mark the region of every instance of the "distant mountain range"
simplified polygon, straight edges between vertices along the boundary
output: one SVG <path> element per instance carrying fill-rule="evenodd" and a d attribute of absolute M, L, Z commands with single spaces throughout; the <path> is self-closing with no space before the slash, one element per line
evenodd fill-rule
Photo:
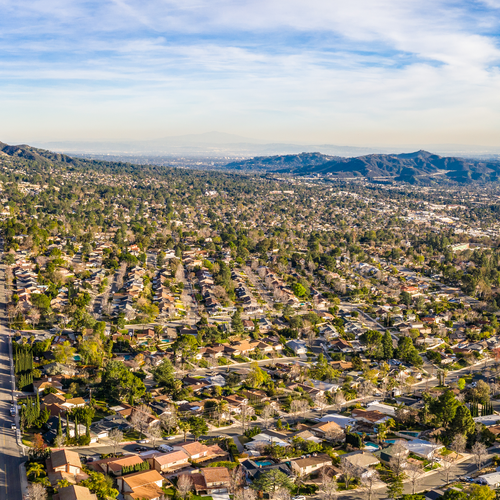
<path fill-rule="evenodd" d="M 226 165 L 228 169 L 252 171 L 261 171 L 281 173 L 292 173 L 298 175 L 327 175 L 341 179 L 352 178 L 366 178 L 372 180 L 391 180 L 408 182 L 414 184 L 438 182 L 444 180 L 450 180 L 462 183 L 476 181 L 483 182 L 500 180 L 500 161 L 478 160 L 454 157 L 444 157 L 421 150 L 413 153 L 393 154 L 373 154 L 350 158 L 324 155 L 319 153 L 304 153 L 293 155 L 284 155 L 257 157 L 247 160 L 231 162 Z"/>
<path fill-rule="evenodd" d="M 260 172 L 287 173 L 298 175 L 321 175 L 339 179 L 364 178 L 374 181 L 401 181 L 413 184 L 428 184 L 453 181 L 461 183 L 500 181 L 500 160 L 482 160 L 453 157 L 444 157 L 422 150 L 413 153 L 391 154 L 372 154 L 355 157 L 332 156 L 319 153 L 308 153 L 268 156 L 260 156 L 249 159 L 221 164 L 223 169 Z M 2 156 L 32 161 L 41 164 L 78 165 L 92 161 L 25 145 L 11 146 L 0 142 L 0 161 Z"/>
<path fill-rule="evenodd" d="M 91 154 L 97 158 L 106 159 L 106 155 L 118 157 L 124 161 L 131 161 L 139 155 L 162 158 L 188 156 L 222 158 L 227 157 L 246 158 L 259 156 L 299 154 L 303 152 L 312 153 L 318 151 L 328 155 L 351 157 L 372 154 L 382 154 L 411 152 L 418 148 L 413 145 L 389 146 L 372 146 L 366 147 L 337 145 L 329 143 L 316 142 L 312 144 L 307 142 L 281 142 L 251 138 L 238 135 L 213 131 L 208 133 L 182 135 L 143 140 L 132 139 L 125 140 L 34 142 L 35 146 L 54 151 L 80 155 Z M 490 158 L 500 154 L 500 148 L 469 145 L 435 144 L 418 146 L 445 156 L 458 156 Z"/>

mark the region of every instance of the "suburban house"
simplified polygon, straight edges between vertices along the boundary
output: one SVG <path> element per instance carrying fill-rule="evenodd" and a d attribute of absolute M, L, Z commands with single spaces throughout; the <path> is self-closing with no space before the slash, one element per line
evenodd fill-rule
<path fill-rule="evenodd" d="M 121 476 L 123 473 L 123 468 L 132 467 L 143 463 L 143 460 L 137 455 L 130 454 L 119 458 L 114 458 L 102 460 L 94 463 L 97 465 L 98 464 L 106 474 L 111 474 L 115 476 Z"/>
<path fill-rule="evenodd" d="M 192 480 L 194 488 L 197 494 L 202 493 L 210 494 L 217 493 L 227 493 L 230 482 L 230 475 L 228 469 L 225 467 L 207 467 L 196 473 L 190 474 L 181 474 L 186 475 Z"/>
<path fill-rule="evenodd" d="M 322 438 L 326 438 L 333 434 L 342 432 L 342 428 L 339 424 L 332 420 L 327 422 L 320 422 L 314 425 L 310 429 L 310 431 L 317 436 Z"/>
<path fill-rule="evenodd" d="M 161 487 L 163 483 L 163 477 L 155 470 L 150 470 L 148 471 L 138 472 L 117 478 L 117 485 L 125 500 L 158 500 L 163 494 Z"/>
<path fill-rule="evenodd" d="M 61 382 L 55 377 L 44 377 L 39 380 L 33 382 L 33 386 L 36 393 L 41 394 L 50 387 L 55 389 L 58 391 L 62 392 L 63 387 Z"/>
<path fill-rule="evenodd" d="M 209 460 L 214 458 L 227 456 L 227 452 L 223 451 L 218 445 L 207 446 L 197 441 L 193 442 L 181 443 L 174 446 L 174 451 L 181 451 L 185 452 L 192 461 L 197 462 L 201 462 Z"/>
<path fill-rule="evenodd" d="M 58 493 L 52 496 L 53 500 L 98 500 L 98 498 L 95 494 L 91 493 L 89 489 L 85 487 L 76 485 L 70 485 L 62 488 L 58 488 Z"/>
<path fill-rule="evenodd" d="M 377 426 L 380 424 L 385 422 L 391 418 L 387 415 L 376 410 L 371 411 L 367 410 L 359 409 L 354 409 L 352 412 L 352 416 L 357 422 L 361 422 L 374 425 L 372 426 Z"/>
<path fill-rule="evenodd" d="M 304 355 L 307 353 L 307 349 L 306 344 L 304 341 L 296 340 L 292 340 L 288 342 L 287 341 L 286 346 L 289 348 L 297 355 Z"/>
<path fill-rule="evenodd" d="M 380 463 L 379 459 L 374 456 L 373 454 L 362 451 L 358 452 L 354 452 L 349 454 L 342 455 L 342 459 L 348 462 L 352 465 L 366 471 L 360 475 L 363 477 L 369 472 L 369 467 L 374 466 Z"/>
<path fill-rule="evenodd" d="M 82 467 L 79 454 L 76 452 L 65 449 L 60 449 L 62 450 L 53 451 L 51 455 L 46 462 L 47 473 L 50 481 L 53 486 L 57 485 L 58 481 L 65 479 L 75 484 L 77 476 L 82 474 Z"/>
<path fill-rule="evenodd" d="M 292 472 L 293 471 L 303 475 L 307 475 L 318 470 L 327 465 L 332 465 L 332 460 L 330 456 L 326 454 L 317 454 L 316 456 L 312 456 L 308 458 L 296 459 L 291 461 Z"/>
<path fill-rule="evenodd" d="M 441 444 L 434 444 L 428 441 L 423 440 L 419 439 L 414 439 L 414 440 L 403 443 L 404 447 L 410 452 L 425 459 L 431 459 L 434 453 L 445 447 Z"/>
<path fill-rule="evenodd" d="M 190 456 L 183 450 L 168 453 L 154 456 L 152 460 L 152 465 L 154 469 L 161 473 L 172 472 L 188 466 L 190 465 L 189 460 Z"/>

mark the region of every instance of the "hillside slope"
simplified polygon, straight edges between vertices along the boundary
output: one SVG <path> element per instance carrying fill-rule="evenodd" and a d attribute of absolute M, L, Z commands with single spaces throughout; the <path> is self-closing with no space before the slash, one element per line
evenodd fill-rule
<path fill-rule="evenodd" d="M 414 183 L 438 182 L 442 178 L 459 182 L 483 181 L 498 181 L 500 174 L 500 161 L 483 161 L 452 157 L 443 157 L 424 151 L 419 151 L 414 153 L 396 154 L 374 154 L 352 158 L 333 157 L 314 153 L 304 153 L 296 155 L 283 155 L 268 157 L 258 157 L 243 161 L 228 163 L 227 168 L 242 170 L 261 170 L 282 173 L 292 173 L 300 175 L 322 174 L 342 178 L 363 177 L 374 180 L 381 179 L 389 179 Z"/>

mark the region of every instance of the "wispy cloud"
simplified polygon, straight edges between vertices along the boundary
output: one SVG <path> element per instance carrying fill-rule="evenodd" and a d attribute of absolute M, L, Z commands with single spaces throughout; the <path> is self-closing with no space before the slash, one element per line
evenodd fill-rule
<path fill-rule="evenodd" d="M 343 3 L 329 0 L 151 0 L 147 2 L 136 0 L 0 0 L 3 15 L 0 19 L 0 99 L 3 117 L 0 135 L 54 138 L 82 135 L 93 137 L 124 135 L 143 136 L 216 129 L 238 132 L 271 139 L 320 140 L 354 142 L 414 142 L 433 134 L 435 142 L 461 140 L 496 142 L 500 134 L 500 71 L 498 0 L 476 2 L 439 0 L 352 0 Z"/>

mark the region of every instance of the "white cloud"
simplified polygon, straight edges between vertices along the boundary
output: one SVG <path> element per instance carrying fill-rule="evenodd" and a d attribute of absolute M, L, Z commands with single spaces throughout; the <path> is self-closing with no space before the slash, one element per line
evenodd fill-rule
<path fill-rule="evenodd" d="M 358 143 L 384 133 L 402 140 L 433 133 L 446 138 L 461 127 L 473 136 L 489 128 L 500 136 L 499 49 L 494 35 L 499 21 L 487 10 L 471 10 L 466 3 L 441 0 L 351 0 L 347 2 L 327 0 L 245 0 L 203 0 L 163 1 L 113 0 L 108 2 L 65 0 L 0 0 L 0 5 L 13 22 L 0 21 L 0 97 L 9 126 L 20 128 L 19 109 L 26 118 L 52 110 L 51 131 L 69 134 L 86 126 L 100 134 L 114 126 L 122 132 L 129 122 L 131 135 L 149 134 L 156 126 L 158 134 L 175 132 L 172 124 L 210 129 L 253 130 L 255 135 L 273 133 L 277 137 L 344 137 Z M 38 120 L 26 120 L 36 132 Z M 498 0 L 488 0 L 489 7 L 496 7 Z M 133 113 L 136 120 L 127 120 L 127 113 Z"/>

